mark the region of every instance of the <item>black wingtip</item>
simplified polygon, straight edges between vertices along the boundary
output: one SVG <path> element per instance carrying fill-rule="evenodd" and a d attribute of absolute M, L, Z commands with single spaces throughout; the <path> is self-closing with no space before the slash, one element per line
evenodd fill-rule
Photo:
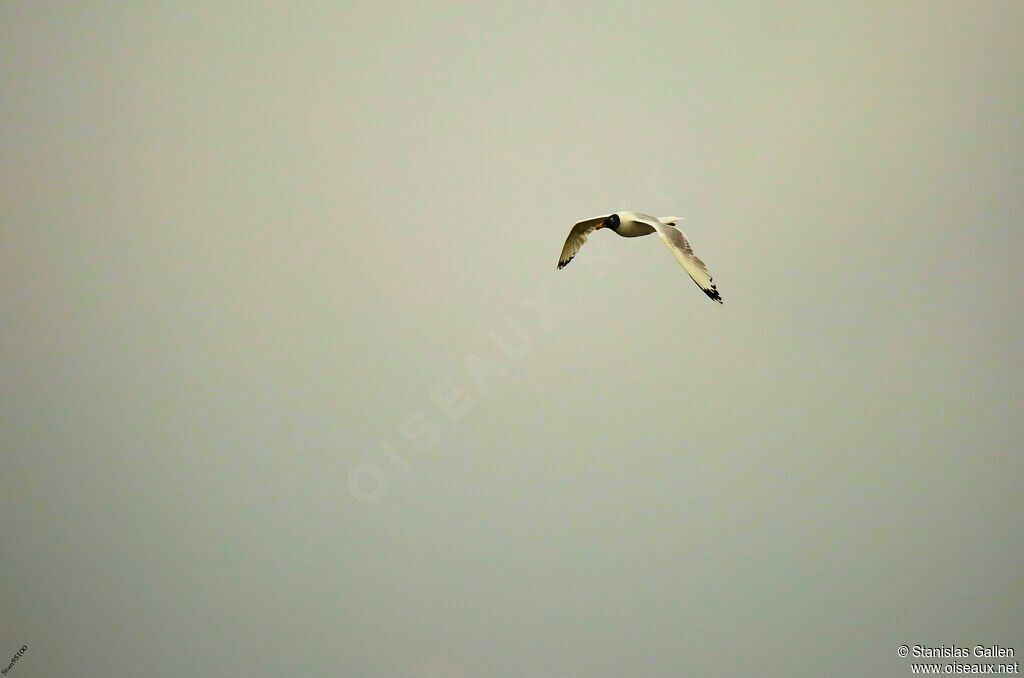
<path fill-rule="evenodd" d="M 719 292 L 713 287 L 709 289 L 704 289 L 702 288 L 706 295 L 713 300 L 721 304 L 724 304 Z"/>

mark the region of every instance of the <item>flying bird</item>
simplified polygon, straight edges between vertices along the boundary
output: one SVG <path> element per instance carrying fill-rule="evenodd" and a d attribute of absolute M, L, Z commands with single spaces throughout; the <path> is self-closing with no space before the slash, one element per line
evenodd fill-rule
<path fill-rule="evenodd" d="M 611 215 L 592 218 L 576 223 L 571 230 L 562 249 L 557 268 L 562 269 L 575 257 L 591 233 L 602 228 L 608 228 L 623 237 L 639 237 L 657 232 L 663 242 L 669 249 L 682 267 L 707 296 L 721 304 L 722 299 L 704 262 L 695 255 L 685 235 L 674 225 L 682 219 L 675 217 L 657 217 L 626 211 L 622 211 Z"/>

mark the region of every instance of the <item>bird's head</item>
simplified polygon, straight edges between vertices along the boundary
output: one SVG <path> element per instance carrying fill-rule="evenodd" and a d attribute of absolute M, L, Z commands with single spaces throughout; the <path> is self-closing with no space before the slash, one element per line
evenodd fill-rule
<path fill-rule="evenodd" d="M 602 228 L 608 228 L 614 231 L 619 227 L 620 221 L 620 217 L 618 213 L 615 213 L 605 218 L 601 225 Z"/>

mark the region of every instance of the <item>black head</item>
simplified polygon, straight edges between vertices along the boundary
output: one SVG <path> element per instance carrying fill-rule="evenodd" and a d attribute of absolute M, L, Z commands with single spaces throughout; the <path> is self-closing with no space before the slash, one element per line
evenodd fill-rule
<path fill-rule="evenodd" d="M 619 227 L 620 221 L 618 214 L 612 214 L 606 218 L 602 223 L 602 227 L 608 228 L 614 231 Z"/>

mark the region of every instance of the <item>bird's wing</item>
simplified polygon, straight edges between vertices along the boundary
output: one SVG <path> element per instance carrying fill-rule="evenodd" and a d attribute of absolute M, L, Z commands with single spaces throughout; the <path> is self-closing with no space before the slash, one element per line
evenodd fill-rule
<path fill-rule="evenodd" d="M 596 217 L 588 220 L 581 221 L 575 224 L 568 235 L 559 258 L 557 268 L 562 269 L 573 259 L 586 241 L 589 234 L 598 228 L 606 217 Z"/>
<path fill-rule="evenodd" d="M 643 220 L 653 227 L 679 263 L 701 289 L 713 300 L 723 304 L 722 299 L 704 262 L 694 254 L 692 248 L 685 235 L 677 228 L 659 219 Z"/>

